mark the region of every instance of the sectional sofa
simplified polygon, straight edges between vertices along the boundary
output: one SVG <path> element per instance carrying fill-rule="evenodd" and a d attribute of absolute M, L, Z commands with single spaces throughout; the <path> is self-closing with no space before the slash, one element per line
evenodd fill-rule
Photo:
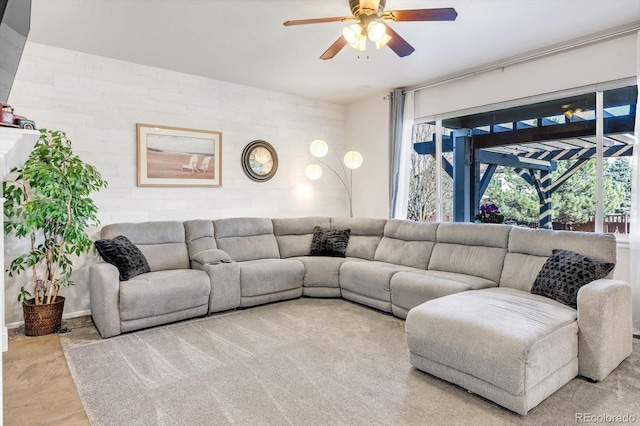
<path fill-rule="evenodd" d="M 630 354 L 632 342 L 630 285 L 607 276 L 580 288 L 576 309 L 530 292 L 534 280 L 554 249 L 570 250 L 602 261 L 615 263 L 616 249 L 614 235 L 530 229 L 502 225 L 459 223 L 424 223 L 381 219 L 309 217 L 280 219 L 251 218 L 110 224 L 102 228 L 101 237 L 108 240 L 123 234 L 139 248 L 148 262 L 150 272 L 120 282 L 118 269 L 109 263 L 99 262 L 90 266 L 90 301 L 93 320 L 103 338 L 148 327 L 212 313 L 301 297 L 341 297 L 406 319 L 405 325 L 412 366 L 454 383 L 523 415 L 578 374 L 593 380 L 602 380 Z M 308 256 L 316 227 L 351 230 L 345 257 Z"/>

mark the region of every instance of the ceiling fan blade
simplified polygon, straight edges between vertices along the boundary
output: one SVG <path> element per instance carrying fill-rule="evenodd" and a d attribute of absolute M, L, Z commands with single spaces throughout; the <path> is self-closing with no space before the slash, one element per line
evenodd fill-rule
<path fill-rule="evenodd" d="M 425 9 L 405 10 L 387 11 L 381 17 L 386 20 L 390 20 L 398 22 L 407 21 L 454 21 L 458 15 L 454 8 L 437 8 L 433 9 Z"/>
<path fill-rule="evenodd" d="M 386 33 L 392 37 L 386 45 L 393 50 L 399 57 L 404 57 L 409 55 L 415 51 L 414 47 L 412 46 L 403 38 L 400 35 L 387 25 L 386 25 Z"/>
<path fill-rule="evenodd" d="M 347 42 L 344 38 L 345 37 L 340 36 L 320 57 L 320 59 L 325 60 L 333 58 L 342 48 L 346 46 Z"/>
<path fill-rule="evenodd" d="M 341 22 L 355 19 L 352 17 L 329 17 L 327 18 L 304 19 L 302 20 L 292 20 L 284 22 L 284 26 L 302 25 L 311 24 L 323 23 L 334 22 Z"/>

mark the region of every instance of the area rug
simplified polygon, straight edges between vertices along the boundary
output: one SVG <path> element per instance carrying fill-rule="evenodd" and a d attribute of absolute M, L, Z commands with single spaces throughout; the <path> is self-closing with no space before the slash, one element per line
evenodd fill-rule
<path fill-rule="evenodd" d="M 412 368 L 405 340 L 403 320 L 344 300 L 302 298 L 131 333 L 109 339 L 73 345 L 63 343 L 66 358 L 88 417 L 93 425 L 465 425 L 556 425 L 581 423 L 578 416 L 628 416 L 640 423 L 640 344 L 635 338 L 633 355 L 603 382 L 591 383 L 579 376 L 523 417 L 463 389 Z"/>

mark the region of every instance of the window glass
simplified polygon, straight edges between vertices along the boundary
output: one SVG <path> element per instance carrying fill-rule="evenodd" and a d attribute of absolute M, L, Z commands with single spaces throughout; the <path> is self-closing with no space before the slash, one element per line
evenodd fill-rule
<path fill-rule="evenodd" d="M 495 133 L 514 130 L 513 129 L 513 123 L 509 122 L 507 123 L 502 123 L 494 125 L 493 126 L 493 132 Z"/>
<path fill-rule="evenodd" d="M 421 123 L 413 126 L 413 143 L 425 142 L 429 143 L 430 153 L 426 154 L 419 154 L 414 149 L 411 153 L 411 170 L 409 182 L 407 219 L 423 222 L 433 222 L 437 221 L 438 195 L 436 189 L 435 130 L 435 123 Z M 443 169 L 442 176 L 442 202 L 443 214 L 442 221 L 452 221 L 453 180 Z M 453 155 L 451 151 L 443 153 L 443 162 L 447 160 L 449 165 L 453 166 Z M 447 145 L 451 134 L 450 129 L 443 128 L 443 145 Z M 444 167 L 447 167 L 445 162 Z"/>
<path fill-rule="evenodd" d="M 605 164 L 606 168 L 604 172 L 604 193 L 605 197 L 604 208 L 604 224 L 603 228 L 604 232 L 609 232 L 621 234 L 628 234 L 630 230 L 631 185 L 631 157 L 625 156 L 626 157 L 607 158 Z"/>
<path fill-rule="evenodd" d="M 561 124 L 565 122 L 565 116 L 564 114 L 562 115 L 555 115 L 542 118 L 542 126 L 556 125 Z"/>
<path fill-rule="evenodd" d="M 436 192 L 435 161 L 434 157 L 429 154 L 418 154 L 414 148 L 411 152 L 411 170 L 409 182 L 409 187 L 407 219 L 422 222 L 432 222 L 436 221 L 437 196 Z M 413 126 L 413 132 L 412 143 L 423 142 L 431 142 L 435 133 L 435 124 L 429 123 L 421 123 Z"/>
<path fill-rule="evenodd" d="M 534 187 L 528 183 L 515 171 L 513 167 L 498 167 L 492 178 L 482 199 L 482 203 L 493 203 L 499 208 L 500 212 L 504 217 L 506 223 L 511 224 L 536 228 L 538 227 L 539 210 L 539 199 Z"/>
<path fill-rule="evenodd" d="M 442 203 L 443 211 L 442 222 L 453 222 L 453 178 L 443 170 L 442 177 Z M 447 161 L 453 167 L 453 152 L 443 152 L 443 161 Z M 447 137 L 450 137 L 450 130 L 445 128 L 443 131 Z"/>

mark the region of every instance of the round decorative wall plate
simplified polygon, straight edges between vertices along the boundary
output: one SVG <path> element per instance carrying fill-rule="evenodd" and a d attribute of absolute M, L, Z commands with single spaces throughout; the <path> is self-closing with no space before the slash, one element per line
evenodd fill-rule
<path fill-rule="evenodd" d="M 241 161 L 243 169 L 246 175 L 251 179 L 258 182 L 263 182 L 272 178 L 276 173 L 278 165 L 278 160 L 276 152 L 272 145 L 265 141 L 261 140 L 256 140 L 249 143 L 244 149 L 242 153 Z"/>

